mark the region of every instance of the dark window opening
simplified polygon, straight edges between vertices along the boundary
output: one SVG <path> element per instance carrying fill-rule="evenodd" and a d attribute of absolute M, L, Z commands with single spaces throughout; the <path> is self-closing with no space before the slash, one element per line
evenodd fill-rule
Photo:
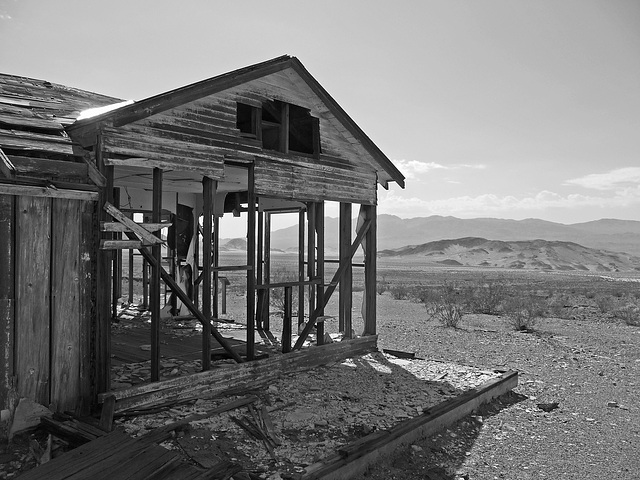
<path fill-rule="evenodd" d="M 307 154 L 312 154 L 316 153 L 315 140 L 316 119 L 310 115 L 310 110 L 294 105 L 289 105 L 289 150 Z"/>
<path fill-rule="evenodd" d="M 240 131 L 241 133 L 256 136 L 257 134 L 257 123 L 256 119 L 257 113 L 257 108 L 252 106 L 240 103 L 237 103 L 237 111 L 236 126 Z"/>

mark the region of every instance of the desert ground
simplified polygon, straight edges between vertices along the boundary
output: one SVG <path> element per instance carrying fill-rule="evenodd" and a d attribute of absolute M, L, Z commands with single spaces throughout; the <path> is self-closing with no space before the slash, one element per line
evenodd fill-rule
<path fill-rule="evenodd" d="M 181 449 L 191 462 L 198 456 L 193 453 L 209 446 L 218 454 L 246 462 L 255 478 L 299 478 L 305 466 L 331 452 L 340 442 L 351 441 L 393 423 L 478 384 L 495 369 L 519 371 L 519 386 L 440 433 L 399 450 L 370 468 L 360 479 L 503 479 L 554 478 L 632 479 L 640 477 L 640 460 L 636 454 L 640 436 L 640 405 L 637 399 L 640 368 L 640 276 L 587 274 L 583 272 L 548 272 L 487 268 L 434 267 L 418 258 L 378 259 L 378 343 L 380 350 L 391 349 L 415 354 L 416 359 L 399 361 L 381 354 L 346 365 L 333 365 L 293 378 L 285 379 L 255 394 L 271 414 L 284 446 L 275 449 L 276 459 L 238 427 L 217 419 L 193 425 L 189 433 L 164 446 Z M 0 478 L 14 478 L 36 463 L 28 442 L 46 440 L 39 431 L 1 451 Z M 178 407 L 161 414 L 120 420 L 118 425 L 135 435 L 212 406 L 208 402 Z M 242 274 L 232 274 L 230 280 L 227 317 L 239 324 L 244 324 Z M 359 316 L 362 282 L 358 267 L 354 269 L 354 333 L 363 330 Z M 275 254 L 273 273 L 281 279 L 294 272 L 295 257 Z M 272 329 L 276 337 L 281 329 L 277 297 L 272 304 Z M 241 254 L 227 254 L 227 265 L 241 262 Z M 337 322 L 327 322 L 328 333 L 338 335 Z M 350 378 L 357 368 L 364 368 L 364 374 Z M 326 312 L 331 316 L 335 305 L 330 304 Z"/>

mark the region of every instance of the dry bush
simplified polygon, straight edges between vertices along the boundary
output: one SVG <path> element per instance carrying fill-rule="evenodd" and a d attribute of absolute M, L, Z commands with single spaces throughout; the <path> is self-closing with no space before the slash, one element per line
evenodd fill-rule
<path fill-rule="evenodd" d="M 298 280 L 298 274 L 297 270 L 289 269 L 284 266 L 281 266 L 271 271 L 270 278 L 270 283 L 284 283 Z M 284 288 L 274 288 L 269 290 L 269 304 L 282 314 L 284 313 Z M 298 287 L 292 289 L 292 307 L 298 304 L 297 297 L 298 299 Z"/>
<path fill-rule="evenodd" d="M 506 296 L 507 292 L 503 283 L 498 281 L 489 281 L 478 286 L 466 288 L 465 301 L 467 307 L 470 312 L 475 313 L 493 315 L 499 313 Z"/>
<path fill-rule="evenodd" d="M 456 328 L 462 319 L 463 313 L 463 300 L 459 290 L 453 284 L 445 284 L 441 287 L 431 289 L 429 301 L 425 302 L 425 306 L 431 318 L 436 318 L 443 326 Z"/>
<path fill-rule="evenodd" d="M 597 294 L 594 298 L 595 303 L 599 311 L 604 314 L 610 312 L 614 306 L 614 302 L 613 298 L 609 295 L 601 294 Z"/>
<path fill-rule="evenodd" d="M 395 284 L 389 287 L 388 289 L 394 299 L 399 300 L 403 300 L 408 298 L 409 294 L 409 289 L 407 285 L 403 283 Z"/>
<path fill-rule="evenodd" d="M 530 293 L 523 292 L 509 298 L 505 303 L 504 310 L 507 316 L 509 323 L 513 326 L 515 330 L 522 331 L 532 331 L 537 321 L 545 315 L 545 309 L 542 300 L 538 297 Z"/>
<path fill-rule="evenodd" d="M 383 277 L 382 279 L 377 279 L 376 286 L 376 290 L 379 296 L 380 295 L 381 295 L 389 289 L 389 287 L 390 283 Z"/>
<path fill-rule="evenodd" d="M 547 308 L 552 317 L 558 318 L 567 319 L 571 317 L 570 313 L 571 309 L 571 304 L 570 300 L 566 294 L 560 293 L 552 293 L 547 300 Z"/>
<path fill-rule="evenodd" d="M 627 325 L 634 326 L 640 326 L 640 307 L 633 303 L 629 303 L 624 306 L 619 308 L 614 311 L 614 316 L 619 319 L 623 320 Z"/>

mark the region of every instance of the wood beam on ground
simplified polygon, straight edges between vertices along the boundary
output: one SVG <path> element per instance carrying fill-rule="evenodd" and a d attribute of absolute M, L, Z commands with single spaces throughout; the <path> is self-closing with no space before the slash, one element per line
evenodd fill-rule
<path fill-rule="evenodd" d="M 339 448 L 337 452 L 307 467 L 301 480 L 336 480 L 355 477 L 360 475 L 384 458 L 392 455 L 398 448 L 406 447 L 420 439 L 427 437 L 452 424 L 474 411 L 482 404 L 508 392 L 518 385 L 518 373 L 513 371 L 508 371 L 501 374 L 497 379 L 491 380 L 480 386 L 432 407 L 421 415 L 404 421 L 386 430 L 375 432 L 352 443 Z"/>

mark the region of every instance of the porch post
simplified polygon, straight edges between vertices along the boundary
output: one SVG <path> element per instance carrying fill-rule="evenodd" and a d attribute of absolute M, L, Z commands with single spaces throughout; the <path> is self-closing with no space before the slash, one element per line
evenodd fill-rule
<path fill-rule="evenodd" d="M 366 219 L 371 220 L 371 225 L 365 237 L 365 270 L 364 274 L 365 278 L 365 286 L 363 312 L 364 326 L 364 335 L 375 335 L 377 331 L 376 326 L 376 308 L 377 304 L 376 289 L 376 270 L 377 234 L 376 205 L 363 205 L 362 208 Z"/>
<path fill-rule="evenodd" d="M 346 338 L 351 338 L 352 330 L 352 320 L 351 316 L 352 308 L 352 259 L 347 256 L 351 245 L 352 205 L 349 203 L 340 203 L 340 222 L 339 245 L 340 252 L 339 257 L 341 263 L 349 263 L 340 282 L 339 289 L 339 331 L 344 333 Z"/>
<path fill-rule="evenodd" d="M 150 295 L 151 319 L 151 381 L 159 381 L 160 359 L 160 352 L 159 347 L 160 343 L 161 277 L 160 266 L 162 262 L 162 255 L 161 244 L 152 246 L 152 254 L 156 261 L 157 266 L 152 269 Z M 163 171 L 159 168 L 153 168 L 152 216 L 152 223 L 160 223 L 161 219 L 162 199 L 162 191 Z M 156 231 L 156 235 L 160 238 L 160 231 Z"/>

